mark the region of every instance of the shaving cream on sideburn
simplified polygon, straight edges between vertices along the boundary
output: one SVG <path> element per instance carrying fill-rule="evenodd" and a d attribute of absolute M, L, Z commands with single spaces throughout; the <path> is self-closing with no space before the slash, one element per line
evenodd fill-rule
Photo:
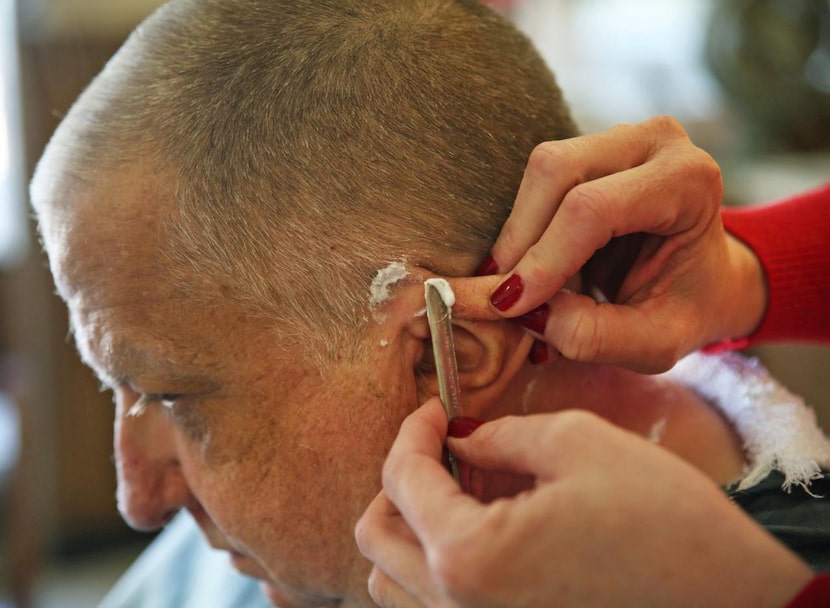
<path fill-rule="evenodd" d="M 381 323 L 386 320 L 385 315 L 375 312 L 381 307 L 392 297 L 390 289 L 396 283 L 406 278 L 409 274 L 406 268 L 405 261 L 393 261 L 385 267 L 377 271 L 370 285 L 370 291 L 369 304 L 372 315 L 376 322 Z"/>
<path fill-rule="evenodd" d="M 399 261 L 395 261 L 390 263 L 387 267 L 379 270 L 374 277 L 370 286 L 370 296 L 369 303 L 372 308 L 376 308 L 384 304 L 390 297 L 390 287 L 409 275 L 403 262 Z"/>

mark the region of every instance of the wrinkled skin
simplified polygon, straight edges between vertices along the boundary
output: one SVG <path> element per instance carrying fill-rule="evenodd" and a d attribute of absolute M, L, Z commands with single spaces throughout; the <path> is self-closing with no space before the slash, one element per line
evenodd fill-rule
<path fill-rule="evenodd" d="M 245 315 L 237 304 L 197 305 L 168 280 L 158 255 L 160 226 L 164 216 L 164 193 L 143 186 L 153 181 L 136 169 L 90 189 L 58 183 L 55 190 L 73 192 L 68 205 L 52 205 L 39 209 L 44 242 L 60 294 L 66 300 L 77 345 L 84 360 L 114 393 L 116 405 L 115 439 L 119 508 L 129 525 L 147 531 L 161 527 L 181 508 L 189 509 L 212 546 L 229 551 L 236 569 L 263 580 L 268 598 L 282 606 L 361 605 L 369 602 L 365 584 L 370 569 L 355 548 L 352 533 L 356 519 L 377 491 L 382 460 L 403 416 L 418 404 L 412 364 L 420 355 L 420 342 L 391 340 L 386 348 L 375 348 L 365 361 L 321 369 L 286 349 L 264 320 Z"/>

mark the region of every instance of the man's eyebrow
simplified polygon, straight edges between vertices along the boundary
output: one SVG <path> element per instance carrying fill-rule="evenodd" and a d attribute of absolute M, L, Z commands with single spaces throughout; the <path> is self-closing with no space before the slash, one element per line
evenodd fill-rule
<path fill-rule="evenodd" d="M 216 384 L 216 379 L 203 370 L 197 368 L 191 364 L 178 362 L 174 358 L 156 353 L 140 348 L 121 343 L 111 345 L 107 358 L 105 373 L 107 382 L 122 385 L 128 383 L 132 380 L 148 376 L 161 377 L 166 381 L 187 385 L 211 385 Z"/>

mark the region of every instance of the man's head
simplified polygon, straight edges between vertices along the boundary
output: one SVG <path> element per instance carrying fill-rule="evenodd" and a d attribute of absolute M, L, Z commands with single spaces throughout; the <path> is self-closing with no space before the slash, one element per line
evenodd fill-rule
<path fill-rule="evenodd" d="M 239 569 L 270 580 L 273 599 L 318 605 L 341 598 L 365 598 L 365 567 L 352 544 L 351 527 L 377 488 L 381 461 L 402 417 L 434 389 L 425 319 L 415 314 L 423 305 L 420 280 L 432 274 L 453 276 L 469 273 L 488 249 L 508 213 L 529 152 L 539 142 L 575 134 L 552 77 L 527 41 L 498 17 L 473 2 L 441 0 L 248 0 L 181 0 L 164 7 L 140 27 L 72 109 L 46 151 L 33 181 L 32 196 L 58 290 L 67 303 L 80 353 L 117 396 L 116 441 L 120 508 L 132 526 L 158 528 L 181 506 L 190 509 L 213 544 L 236 552 Z M 489 399 L 500 390 L 503 369 L 514 364 L 509 345 L 523 339 L 497 324 L 457 328 L 466 400 Z M 395 283 L 395 297 L 370 303 L 370 290 L 379 270 L 400 261 L 411 277 Z"/>
<path fill-rule="evenodd" d="M 57 164 L 83 181 L 96 182 L 130 165 L 141 164 L 163 190 L 167 247 L 159 253 L 171 261 L 176 279 L 185 286 L 195 275 L 221 279 L 235 297 L 279 317 L 289 317 L 292 328 L 317 331 L 322 317 L 340 329 L 363 324 L 366 287 L 379 266 L 401 257 L 446 274 L 468 272 L 489 247 L 507 213 L 530 149 L 541 141 L 574 135 L 574 129 L 551 76 L 526 40 L 494 14 L 471 1 L 342 2 L 338 0 L 287 2 L 172 2 L 143 24 L 71 111 L 46 157 L 64 156 L 62 163 L 44 162 L 43 171 Z"/>

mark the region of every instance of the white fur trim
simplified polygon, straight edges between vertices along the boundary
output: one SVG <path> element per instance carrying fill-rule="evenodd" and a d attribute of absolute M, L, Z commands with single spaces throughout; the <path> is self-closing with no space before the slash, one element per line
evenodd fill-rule
<path fill-rule="evenodd" d="M 665 375 L 689 388 L 716 406 L 732 424 L 743 440 L 748 462 L 743 474 L 736 482 L 738 490 L 749 488 L 766 478 L 771 471 L 778 470 L 786 477 L 782 488 L 789 491 L 793 485 L 799 485 L 807 489 L 811 481 L 822 476 L 821 469 L 830 469 L 830 441 L 817 425 L 815 413 L 803 400 L 786 389 L 754 358 L 746 358 L 735 353 L 711 355 L 693 353 L 680 361 Z"/>

